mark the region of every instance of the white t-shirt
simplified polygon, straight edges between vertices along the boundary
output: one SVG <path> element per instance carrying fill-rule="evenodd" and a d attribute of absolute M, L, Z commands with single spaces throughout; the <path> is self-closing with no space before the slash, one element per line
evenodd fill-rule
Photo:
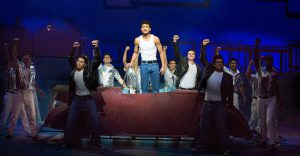
<path fill-rule="evenodd" d="M 91 94 L 87 87 L 85 85 L 83 77 L 83 70 L 79 71 L 76 70 L 74 75 L 75 87 L 76 87 L 75 94 L 80 96 L 89 95 Z"/>
<path fill-rule="evenodd" d="M 196 83 L 197 67 L 195 63 L 194 64 L 190 64 L 189 62 L 189 66 L 188 70 L 183 77 L 180 82 L 179 87 L 187 89 L 191 89 L 195 88 L 196 84 Z"/>
<path fill-rule="evenodd" d="M 214 71 L 214 73 L 208 78 L 207 83 L 207 84 L 205 92 L 205 100 L 208 101 L 220 101 L 222 100 L 221 95 L 221 83 L 223 75 L 223 72 L 218 72 Z"/>

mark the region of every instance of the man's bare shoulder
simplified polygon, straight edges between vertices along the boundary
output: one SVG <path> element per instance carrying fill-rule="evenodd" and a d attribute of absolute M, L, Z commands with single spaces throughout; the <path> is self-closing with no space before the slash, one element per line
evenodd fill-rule
<path fill-rule="evenodd" d="M 134 43 L 137 44 L 140 42 L 140 36 L 139 36 L 134 39 Z"/>
<path fill-rule="evenodd" d="M 153 39 L 155 43 L 160 42 L 160 41 L 159 37 L 158 37 L 154 35 L 153 34 Z"/>

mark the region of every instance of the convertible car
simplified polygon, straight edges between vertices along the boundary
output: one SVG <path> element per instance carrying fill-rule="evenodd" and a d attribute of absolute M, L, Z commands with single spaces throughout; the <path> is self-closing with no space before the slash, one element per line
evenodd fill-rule
<path fill-rule="evenodd" d="M 150 93 L 146 94 L 122 94 L 121 88 L 117 87 L 107 88 L 103 88 L 99 87 L 97 91 L 94 95 L 99 113 L 100 131 L 98 132 L 102 135 L 115 135 L 138 136 L 172 137 L 197 137 L 199 129 L 199 124 L 201 116 L 201 109 L 204 98 L 204 93 L 198 93 L 197 91 L 185 90 L 177 90 L 170 92 L 158 93 L 154 94 Z M 247 122 L 238 110 L 233 106 L 227 108 L 228 118 L 227 122 L 229 126 L 231 136 L 242 138 L 251 138 L 252 134 Z M 49 112 L 45 121 L 44 126 L 63 130 L 65 127 L 68 114 L 68 105 L 62 104 Z M 64 89 L 59 91 L 55 99 L 66 103 L 68 98 L 68 90 Z M 81 129 L 85 129 L 84 122 L 82 122 Z"/>

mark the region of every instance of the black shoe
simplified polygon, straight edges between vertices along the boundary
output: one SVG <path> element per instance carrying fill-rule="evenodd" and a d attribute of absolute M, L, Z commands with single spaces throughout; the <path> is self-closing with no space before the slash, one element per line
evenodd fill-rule
<path fill-rule="evenodd" d="M 8 133 L 6 137 L 7 140 L 9 140 L 13 138 L 13 134 Z"/>
<path fill-rule="evenodd" d="M 255 144 L 256 147 L 263 147 L 267 145 L 266 141 L 257 141 Z"/>
<path fill-rule="evenodd" d="M 32 135 L 32 139 L 35 141 L 39 139 L 39 138 L 38 134 L 34 134 L 36 135 Z"/>
<path fill-rule="evenodd" d="M 274 144 L 270 145 L 270 147 L 265 150 L 268 152 L 273 153 L 277 151 L 278 151 L 278 147 Z"/>
<path fill-rule="evenodd" d="M 226 149 L 224 153 L 222 154 L 225 156 L 230 156 L 231 154 L 231 150 L 230 149 Z"/>
<path fill-rule="evenodd" d="M 191 148 L 189 148 L 193 151 L 202 151 L 204 149 L 201 145 L 197 145 Z"/>

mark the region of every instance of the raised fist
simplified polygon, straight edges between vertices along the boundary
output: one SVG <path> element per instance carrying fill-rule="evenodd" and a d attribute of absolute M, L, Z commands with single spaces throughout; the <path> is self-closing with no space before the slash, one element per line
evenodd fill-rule
<path fill-rule="evenodd" d="M 250 60 L 249 64 L 251 65 L 255 62 L 253 60 Z"/>
<path fill-rule="evenodd" d="M 130 50 L 130 46 L 126 46 L 125 49 L 125 51 L 129 51 Z"/>
<path fill-rule="evenodd" d="M 216 47 L 216 51 L 221 51 L 222 49 L 222 47 Z"/>
<path fill-rule="evenodd" d="M 167 46 L 163 46 L 163 50 L 166 51 L 167 50 Z"/>
<path fill-rule="evenodd" d="M 76 48 L 80 47 L 80 43 L 78 42 L 74 42 L 73 47 Z"/>
<path fill-rule="evenodd" d="M 173 38 L 173 42 L 177 42 L 179 40 L 179 36 L 178 35 L 174 35 Z"/>
<path fill-rule="evenodd" d="M 99 43 L 99 40 L 93 40 L 92 43 L 93 46 L 98 47 Z"/>
<path fill-rule="evenodd" d="M 210 43 L 210 40 L 208 39 L 204 39 L 202 43 L 204 46 L 205 46 Z"/>

